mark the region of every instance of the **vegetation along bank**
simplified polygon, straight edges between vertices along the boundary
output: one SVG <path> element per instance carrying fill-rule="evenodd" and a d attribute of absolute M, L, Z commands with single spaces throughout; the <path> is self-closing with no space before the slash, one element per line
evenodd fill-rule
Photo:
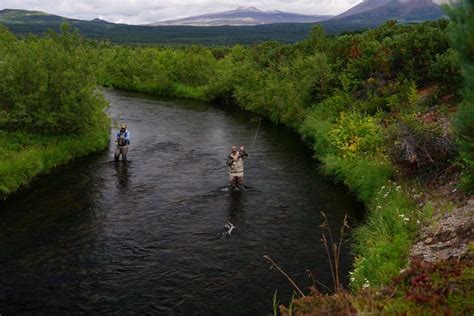
<path fill-rule="evenodd" d="M 103 149 L 107 146 L 109 137 L 109 121 L 104 111 L 106 102 L 102 94 L 98 91 L 94 65 L 90 61 L 91 50 L 77 34 L 70 32 L 66 26 L 60 35 L 50 33 L 42 38 L 17 39 L 4 28 L 0 27 L 0 137 L 1 143 L 0 176 L 0 196 L 5 197 L 31 181 L 34 177 L 70 160 Z"/>

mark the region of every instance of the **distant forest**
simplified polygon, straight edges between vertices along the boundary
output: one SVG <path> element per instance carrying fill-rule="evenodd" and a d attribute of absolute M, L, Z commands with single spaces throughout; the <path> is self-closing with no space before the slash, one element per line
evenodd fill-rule
<path fill-rule="evenodd" d="M 77 28 L 82 35 L 90 39 L 105 40 L 115 43 L 146 44 L 172 44 L 176 45 L 187 44 L 197 44 L 209 46 L 214 46 L 242 44 L 246 45 L 260 43 L 267 41 L 277 41 L 283 43 L 294 43 L 304 40 L 315 25 L 322 25 L 326 33 L 330 35 L 345 33 L 355 33 L 374 28 L 382 24 L 386 20 L 369 19 L 364 21 L 358 20 L 331 20 L 318 23 L 289 23 L 248 26 L 211 26 L 207 27 L 197 26 L 138 26 L 122 24 L 115 24 L 100 20 L 85 21 L 65 18 L 59 16 L 44 14 L 28 15 L 23 10 L 1 10 L 0 15 L 0 24 L 4 24 L 10 31 L 20 36 L 37 35 L 42 35 L 49 30 L 59 32 L 61 24 L 66 22 L 75 29 Z"/>

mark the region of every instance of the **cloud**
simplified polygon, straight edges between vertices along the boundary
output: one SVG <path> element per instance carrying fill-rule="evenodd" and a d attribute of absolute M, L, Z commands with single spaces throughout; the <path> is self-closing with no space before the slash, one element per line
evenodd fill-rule
<path fill-rule="evenodd" d="M 361 0 L 300 0 L 296 1 L 280 0 L 222 0 L 218 1 L 200 0 L 84 0 L 0 0 L 0 9 L 9 8 L 43 11 L 49 13 L 72 18 L 89 20 L 99 17 L 110 22 L 133 24 L 144 24 L 202 14 L 231 10 L 241 6 L 258 8 L 262 10 L 278 10 L 304 14 L 338 14 L 363 1 Z M 448 0 L 436 0 L 445 2 Z"/>

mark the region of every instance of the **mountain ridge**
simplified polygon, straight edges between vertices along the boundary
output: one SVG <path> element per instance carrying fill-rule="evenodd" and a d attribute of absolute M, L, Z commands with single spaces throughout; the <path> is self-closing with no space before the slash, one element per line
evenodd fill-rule
<path fill-rule="evenodd" d="M 334 20 L 353 19 L 364 20 L 362 19 L 378 21 L 382 20 L 384 21 L 388 20 L 407 21 L 407 22 L 428 20 L 440 18 L 445 15 L 440 6 L 435 3 L 431 0 L 364 0 L 363 2 L 335 17 Z"/>
<path fill-rule="evenodd" d="M 195 26 L 214 26 L 229 25 L 234 26 L 270 24 L 279 23 L 313 23 L 329 19 L 333 16 L 327 15 L 307 15 L 275 10 L 264 11 L 254 7 L 238 7 L 237 9 L 226 11 L 211 13 L 188 17 L 157 22 L 146 24 L 148 26 L 182 25 Z"/>
<path fill-rule="evenodd" d="M 344 12 L 336 16 L 335 19 L 339 19 L 364 12 L 384 5 L 390 2 L 392 0 L 364 0 L 364 1 L 359 4 L 358 4 Z"/>

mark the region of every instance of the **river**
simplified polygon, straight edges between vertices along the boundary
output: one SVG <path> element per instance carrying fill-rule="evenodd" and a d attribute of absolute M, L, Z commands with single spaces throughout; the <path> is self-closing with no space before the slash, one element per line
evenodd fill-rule
<path fill-rule="evenodd" d="M 360 207 L 344 187 L 332 183 L 318 173 L 318 166 L 296 134 L 281 127 L 275 127 L 263 120 L 253 148 L 250 148 L 258 126 L 258 118 L 246 112 L 195 102 L 157 99 L 149 96 L 106 89 L 105 94 L 110 103 L 109 114 L 117 124 L 125 120 L 132 135 L 128 164 L 112 162 L 114 149 L 112 130 L 109 151 L 75 161 L 35 180 L 31 185 L 0 204 L 0 314 L 79 314 L 264 315 L 272 312 L 272 298 L 275 292 L 280 303 L 288 304 L 293 290 L 289 282 L 263 259 L 262 255 L 270 255 L 303 289 L 312 286 L 309 270 L 319 282 L 332 286 L 328 262 L 321 240 L 321 211 L 325 211 L 336 232 L 346 212 L 356 218 Z M 233 144 L 245 144 L 250 155 L 245 164 L 246 190 L 232 191 L 227 188 L 228 177 L 225 160 Z M 352 259 L 345 248 L 342 255 L 342 275 L 346 276 Z M 230 236 L 223 234 L 225 226 L 229 221 L 236 227 Z"/>

